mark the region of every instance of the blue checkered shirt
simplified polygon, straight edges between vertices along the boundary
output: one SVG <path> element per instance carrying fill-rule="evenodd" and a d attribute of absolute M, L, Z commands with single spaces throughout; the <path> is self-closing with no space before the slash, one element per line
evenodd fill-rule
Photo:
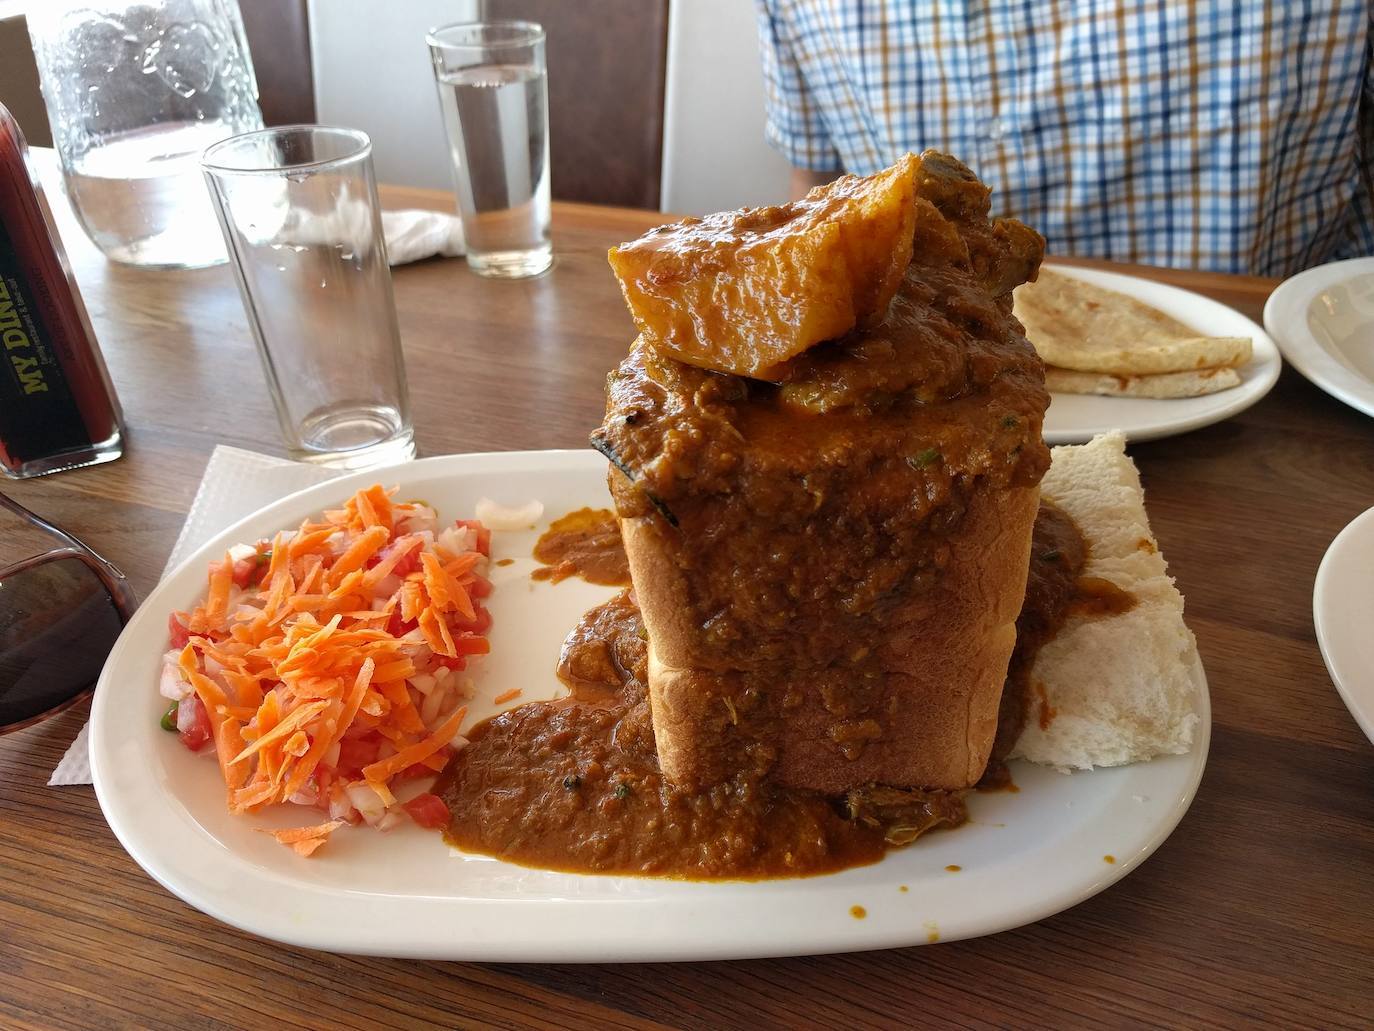
<path fill-rule="evenodd" d="M 1283 276 L 1328 260 L 1374 253 L 1374 85 L 1370 84 L 1371 6 L 1368 0 L 1187 0 L 757 0 L 767 104 L 767 138 L 795 167 L 870 174 L 908 151 L 936 147 L 964 160 L 994 189 L 994 208 L 1040 229 L 1052 252 L 1175 267 Z"/>

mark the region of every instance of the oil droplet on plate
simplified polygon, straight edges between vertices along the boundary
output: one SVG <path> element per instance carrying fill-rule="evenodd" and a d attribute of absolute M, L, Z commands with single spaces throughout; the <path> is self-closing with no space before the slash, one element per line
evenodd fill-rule
<path fill-rule="evenodd" d="M 937 943 L 940 939 L 940 935 L 938 925 L 932 921 L 926 921 L 923 926 L 927 931 L 927 943 Z"/>
<path fill-rule="evenodd" d="M 1108 854 L 1103 856 L 1103 860 L 1108 864 L 1114 864 L 1116 860 L 1113 855 Z"/>
<path fill-rule="evenodd" d="M 959 872 L 963 869 L 960 865 L 950 864 L 945 867 L 946 872 Z"/>
<path fill-rule="evenodd" d="M 851 917 L 852 916 L 856 919 L 864 919 L 868 913 L 863 906 L 855 905 L 850 908 Z"/>
<path fill-rule="evenodd" d="M 512 565 L 516 561 L 512 558 L 503 558 L 496 561 L 495 564 L 502 567 Z"/>
<path fill-rule="evenodd" d="M 904 893 L 908 893 L 909 889 L 907 885 L 900 885 L 898 891 Z"/>

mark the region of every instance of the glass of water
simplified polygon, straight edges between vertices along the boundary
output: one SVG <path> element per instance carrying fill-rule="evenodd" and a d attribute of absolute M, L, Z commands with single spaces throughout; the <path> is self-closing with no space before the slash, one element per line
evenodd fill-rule
<path fill-rule="evenodd" d="M 369 138 L 358 130 L 300 124 L 236 136 L 208 148 L 201 161 L 288 448 L 295 459 L 345 469 L 361 469 L 413 458 L 415 450 L 391 278 L 381 226 Z"/>
<path fill-rule="evenodd" d="M 87 235 L 111 260 L 148 267 L 197 267 L 224 262 L 225 253 L 199 167 L 201 151 L 216 141 L 263 126 L 253 71 L 238 6 L 234 0 L 49 0 L 24 6 L 55 145 L 60 158 L 68 197 Z"/>
<path fill-rule="evenodd" d="M 540 274 L 551 266 L 549 149 L 544 29 L 533 22 L 506 21 L 456 24 L 434 29 L 427 35 L 452 162 L 455 189 L 466 242 L 468 265 L 477 273 L 496 278 L 521 278 Z"/>

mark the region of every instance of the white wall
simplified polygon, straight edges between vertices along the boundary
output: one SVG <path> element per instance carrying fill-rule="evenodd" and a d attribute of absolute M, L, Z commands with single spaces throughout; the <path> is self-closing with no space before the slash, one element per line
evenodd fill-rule
<path fill-rule="evenodd" d="M 789 169 L 785 160 L 763 142 L 764 94 L 759 58 L 755 8 L 751 0 L 670 0 L 661 208 L 674 213 L 700 214 L 747 205 L 778 203 L 787 200 Z"/>
<path fill-rule="evenodd" d="M 411 0 L 380 4 L 373 0 L 308 0 L 317 121 L 338 124 L 367 131 L 374 145 L 374 162 L 380 182 L 450 189 L 452 180 L 435 85 L 424 36 L 432 26 L 478 18 L 479 0 Z"/>

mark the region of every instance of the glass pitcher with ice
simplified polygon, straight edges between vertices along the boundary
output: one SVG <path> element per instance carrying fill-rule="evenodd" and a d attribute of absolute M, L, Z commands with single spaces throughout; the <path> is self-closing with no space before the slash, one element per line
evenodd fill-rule
<path fill-rule="evenodd" d="M 262 128 L 256 82 L 236 0 L 49 0 L 28 6 L 26 14 L 54 143 L 59 154 L 69 199 L 90 239 L 113 261 L 155 267 L 199 267 L 223 262 L 227 254 L 198 161 L 205 148 L 229 136 Z"/>

